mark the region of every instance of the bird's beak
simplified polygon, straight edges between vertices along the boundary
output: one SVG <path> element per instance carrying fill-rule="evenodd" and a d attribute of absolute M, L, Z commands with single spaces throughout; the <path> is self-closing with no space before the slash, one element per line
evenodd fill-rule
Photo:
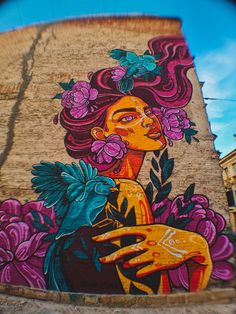
<path fill-rule="evenodd" d="M 110 190 L 112 192 L 114 192 L 119 191 L 117 187 L 111 187 Z"/>

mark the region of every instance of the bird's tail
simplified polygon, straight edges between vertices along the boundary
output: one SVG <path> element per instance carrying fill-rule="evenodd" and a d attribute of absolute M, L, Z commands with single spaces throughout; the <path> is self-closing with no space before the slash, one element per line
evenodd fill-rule
<path fill-rule="evenodd" d="M 62 252 L 64 241 L 54 241 L 49 248 L 45 257 L 44 264 L 44 273 L 46 278 L 47 288 L 50 290 L 65 291 L 69 291 L 69 288 L 64 277 L 63 272 L 61 261 Z"/>

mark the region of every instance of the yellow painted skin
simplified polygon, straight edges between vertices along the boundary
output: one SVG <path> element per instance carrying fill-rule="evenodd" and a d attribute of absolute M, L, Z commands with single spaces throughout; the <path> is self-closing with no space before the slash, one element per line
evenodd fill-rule
<path fill-rule="evenodd" d="M 166 146 L 166 141 L 161 129 L 160 123 L 158 119 L 152 112 L 151 108 L 139 98 L 131 96 L 125 96 L 108 108 L 107 112 L 105 128 L 96 127 L 91 130 L 91 135 L 96 139 L 103 140 L 113 134 L 119 134 L 123 142 L 127 143 L 128 152 L 121 161 L 119 172 L 115 174 L 113 168 L 101 174 L 114 178 L 120 185 L 120 192 L 117 200 L 119 209 L 124 198 L 126 197 L 128 201 L 128 212 L 134 205 L 136 217 L 136 226 L 128 227 L 123 227 L 118 224 L 116 226 L 118 229 L 93 238 L 96 241 L 111 241 L 119 245 L 121 237 L 129 235 L 135 235 L 140 237 L 140 241 L 134 245 L 122 248 L 110 255 L 100 259 L 102 263 L 114 263 L 123 257 L 135 252 L 141 252 L 139 256 L 131 259 L 126 263 L 125 267 L 133 267 L 138 266 L 137 278 L 159 271 L 161 272 L 161 277 L 159 290 L 155 293 L 170 293 L 171 291 L 167 270 L 173 269 L 185 263 L 186 263 L 189 273 L 190 291 L 200 291 L 206 287 L 212 271 L 212 263 L 208 245 L 205 239 L 198 234 L 191 232 L 177 229 L 164 225 L 154 224 L 152 215 L 148 201 L 141 185 L 134 181 L 136 179 L 143 161 L 144 156 L 146 151 L 161 150 Z M 125 292 L 129 294 L 129 290 L 131 281 L 122 274 L 117 267 L 117 271 Z M 153 293 L 150 288 L 135 281 L 135 285 L 140 289 L 148 293 Z M 146 261 L 148 265 L 141 267 Z"/>
<path fill-rule="evenodd" d="M 134 205 L 135 210 L 137 226 L 123 227 L 106 233 L 93 238 L 93 240 L 100 242 L 105 241 L 110 241 L 119 245 L 121 237 L 129 235 L 135 235 L 141 240 L 133 245 L 122 248 L 111 254 L 100 259 L 101 263 L 114 263 L 124 257 L 136 252 L 140 252 L 141 254 L 125 263 L 125 267 L 135 267 L 145 264 L 145 266 L 137 271 L 137 277 L 139 278 L 157 271 L 163 271 L 175 268 L 188 261 L 190 284 L 190 291 L 200 291 L 206 287 L 212 271 L 212 263 L 207 242 L 203 237 L 198 234 L 192 232 L 181 230 L 164 225 L 158 224 L 153 224 L 153 220 L 150 208 L 145 194 L 142 188 L 137 182 L 127 179 L 115 179 L 116 183 L 120 185 L 120 192 L 117 200 L 119 209 L 124 197 L 126 197 L 129 205 L 126 215 Z M 129 289 L 131 281 L 122 275 L 117 266 L 118 274 L 122 283 L 125 292 L 129 294 Z M 169 291 L 168 283 L 162 278 L 161 286 L 157 293 L 165 293 Z M 148 293 L 153 293 L 150 288 L 141 283 L 135 282 L 137 287 Z"/>

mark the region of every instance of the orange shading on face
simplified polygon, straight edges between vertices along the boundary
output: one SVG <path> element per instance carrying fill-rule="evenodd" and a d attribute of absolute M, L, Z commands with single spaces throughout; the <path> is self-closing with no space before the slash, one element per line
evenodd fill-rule
<path fill-rule="evenodd" d="M 166 141 L 164 136 L 162 132 L 160 123 L 157 117 L 153 113 L 151 108 L 144 102 L 139 98 L 132 96 L 125 96 L 119 100 L 110 107 L 108 108 L 106 120 L 106 131 L 104 131 L 104 135 L 107 137 L 112 134 L 117 134 L 121 136 L 122 140 L 127 142 L 129 149 L 144 151 L 149 151 L 163 149 L 166 145 Z"/>

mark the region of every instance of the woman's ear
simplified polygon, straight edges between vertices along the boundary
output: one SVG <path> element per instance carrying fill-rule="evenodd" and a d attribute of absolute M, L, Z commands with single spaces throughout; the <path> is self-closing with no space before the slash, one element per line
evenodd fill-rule
<path fill-rule="evenodd" d="M 98 127 L 94 127 L 93 129 L 92 127 L 91 133 L 92 137 L 96 140 L 103 140 L 105 139 L 104 130 L 102 128 Z"/>

